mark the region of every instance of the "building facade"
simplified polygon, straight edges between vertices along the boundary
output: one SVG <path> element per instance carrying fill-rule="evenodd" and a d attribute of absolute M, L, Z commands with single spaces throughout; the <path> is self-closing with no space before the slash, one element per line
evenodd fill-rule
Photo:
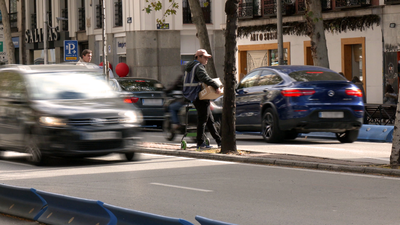
<path fill-rule="evenodd" d="M 176 15 L 171 15 L 165 18 L 168 28 L 158 28 L 156 20 L 162 18 L 163 12 L 152 12 L 148 15 L 143 9 L 149 4 L 142 0 L 107 0 L 105 5 L 106 13 L 105 35 L 107 60 L 114 67 L 122 61 L 130 67 L 128 76 L 156 78 L 166 85 L 172 82 L 182 71 L 181 65 L 184 61 L 193 60 L 193 55 L 200 46 L 196 34 L 196 28 L 191 19 L 188 0 L 179 1 L 179 8 Z M 48 63 L 63 63 L 64 40 L 78 40 L 78 52 L 87 48 L 93 50 L 93 57 L 92 62 L 98 64 L 103 62 L 103 33 L 102 0 L 25 0 L 27 5 L 26 16 L 28 28 L 27 32 L 27 48 L 29 52 L 29 64 L 39 63 L 43 62 L 43 28 L 47 17 L 50 32 L 48 40 Z M 225 23 L 225 15 L 221 13 L 224 7 L 224 1 L 200 0 L 205 18 L 211 45 L 214 62 L 219 76 L 223 76 L 224 48 L 224 37 L 221 24 Z M 169 0 L 162 0 L 164 12 L 169 5 Z"/>
<path fill-rule="evenodd" d="M 386 86 L 391 86 L 397 95 L 399 90 L 400 38 L 400 0 L 322 0 L 323 18 L 326 25 L 326 36 L 330 68 L 338 72 L 343 72 L 347 79 L 351 80 L 357 76 L 363 83 L 366 94 L 367 103 L 380 104 L 385 103 Z M 123 61 L 130 67 L 128 76 L 156 78 L 168 86 L 181 72 L 181 64 L 185 61 L 192 60 L 194 52 L 200 47 L 196 35 L 196 26 L 192 23 L 188 0 L 178 1 L 179 7 L 177 14 L 166 17 L 167 29 L 157 28 L 156 19 L 162 17 L 162 12 L 154 12 L 147 14 L 143 9 L 149 4 L 142 0 L 106 0 L 106 59 L 114 66 Z M 26 25 L 25 31 L 21 25 L 21 0 L 6 0 L 10 13 L 10 18 L 13 40 L 16 47 L 16 59 L 20 57 L 19 48 L 22 36 L 26 45 L 29 64 L 43 64 L 44 48 L 43 28 L 46 20 L 48 29 L 47 46 L 49 63 L 60 63 L 64 61 L 64 40 L 78 40 L 78 52 L 89 47 L 93 52 L 92 62 L 98 64 L 103 61 L 103 35 L 102 0 L 24 0 L 26 5 L 25 11 Z M 277 65 L 276 0 L 241 0 L 239 5 L 238 50 L 237 56 L 238 80 L 254 68 L 265 65 Z M 305 0 L 283 1 L 283 40 L 285 64 L 298 65 L 313 65 L 310 38 L 306 35 L 304 26 Z M 210 39 L 212 53 L 218 76 L 223 77 L 223 71 L 225 38 L 223 29 L 226 18 L 224 11 L 225 1 L 200 0 Z M 162 0 L 163 6 L 168 6 L 169 0 Z M 4 54 L 0 53 L 0 61 Z"/>
<path fill-rule="evenodd" d="M 366 94 L 367 103 L 385 104 L 384 98 L 386 86 L 391 85 L 397 94 L 399 89 L 398 79 L 399 75 L 400 51 L 400 28 L 397 24 L 400 18 L 400 1 L 388 0 L 384 1 L 372 0 L 322 0 L 323 17 L 326 30 L 325 34 L 327 44 L 330 69 L 344 73 L 345 77 L 350 80 L 357 76 L 363 83 Z M 277 54 L 276 11 L 276 1 L 270 0 L 241 0 L 239 7 L 238 50 L 237 65 L 240 79 L 252 69 L 263 65 L 276 65 L 278 60 Z M 313 65 L 310 39 L 305 32 L 305 0 L 284 1 L 282 13 L 283 17 L 283 43 L 285 64 L 298 65 Z"/>

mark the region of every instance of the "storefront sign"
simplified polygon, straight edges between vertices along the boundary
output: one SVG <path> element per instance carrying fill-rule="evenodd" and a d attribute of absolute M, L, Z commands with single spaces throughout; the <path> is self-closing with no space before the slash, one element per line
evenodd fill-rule
<path fill-rule="evenodd" d="M 64 40 L 64 61 L 68 62 L 69 61 L 78 61 L 78 41 L 76 40 Z"/>
<path fill-rule="evenodd" d="M 25 35 L 25 39 L 26 43 L 39 43 L 43 42 L 44 38 L 43 40 L 44 33 L 43 35 L 43 30 L 42 28 L 38 28 L 40 29 L 26 30 Z M 60 37 L 59 28 L 57 27 L 55 28 L 48 29 L 48 36 L 47 40 L 50 41 L 54 41 L 59 40 Z"/>
<path fill-rule="evenodd" d="M 19 48 L 19 37 L 12 37 L 12 41 L 14 45 L 15 48 Z"/>
<path fill-rule="evenodd" d="M 118 55 L 122 54 L 126 54 L 126 38 L 124 37 L 122 38 L 116 38 L 117 49 L 117 53 Z"/>
<path fill-rule="evenodd" d="M 251 34 L 250 39 L 250 41 L 258 41 L 269 40 L 273 40 L 277 39 L 277 32 L 270 32 L 268 33 L 263 33 L 255 34 Z"/>

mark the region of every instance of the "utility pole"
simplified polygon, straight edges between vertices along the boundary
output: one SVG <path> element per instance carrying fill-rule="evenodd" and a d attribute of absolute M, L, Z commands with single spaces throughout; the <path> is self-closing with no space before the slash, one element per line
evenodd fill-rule
<path fill-rule="evenodd" d="M 45 0 L 43 0 L 43 17 L 44 21 L 43 34 L 43 41 L 44 59 L 44 64 L 48 64 L 48 53 L 47 48 L 48 30 L 47 10 L 47 1 Z"/>
<path fill-rule="evenodd" d="M 283 35 L 282 14 L 282 0 L 276 0 L 277 2 L 277 30 L 278 48 L 278 65 L 283 65 L 283 58 L 284 54 L 283 51 Z"/>
<path fill-rule="evenodd" d="M 107 82 L 109 81 L 109 74 L 107 60 L 107 49 L 106 32 L 106 17 L 105 0 L 102 0 L 102 6 L 103 26 L 102 31 L 103 35 L 102 39 L 103 37 L 103 73 L 106 74 Z"/>

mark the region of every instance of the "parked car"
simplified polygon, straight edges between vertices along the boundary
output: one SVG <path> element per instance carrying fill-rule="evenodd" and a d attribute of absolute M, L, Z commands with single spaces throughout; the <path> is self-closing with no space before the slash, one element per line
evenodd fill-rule
<path fill-rule="evenodd" d="M 354 84 L 336 72 L 326 68 L 313 66 L 304 66 L 286 65 L 280 66 L 262 67 L 255 69 L 242 79 L 236 88 L 236 130 L 246 132 L 260 132 L 267 142 L 281 142 L 285 139 L 295 139 L 299 133 L 320 132 L 335 132 L 338 140 L 343 143 L 350 143 L 356 140 L 363 121 L 364 108 L 361 90 Z M 212 103 L 222 108 L 223 96 Z M 219 114 L 214 109 L 214 114 Z"/>
<path fill-rule="evenodd" d="M 43 164 L 49 156 L 72 157 L 87 157 L 100 156 L 112 153 L 123 153 L 128 161 L 134 158 L 135 144 L 140 138 L 139 129 L 142 119 L 140 110 L 123 102 L 110 87 L 97 69 L 92 69 L 82 66 L 60 64 L 52 65 L 16 65 L 0 68 L 0 151 L 9 150 L 30 153 L 28 160 L 37 165 Z"/>
<path fill-rule="evenodd" d="M 143 127 L 155 127 L 162 128 L 164 120 L 164 102 L 166 99 L 165 88 L 162 83 L 154 79 L 146 78 L 123 77 L 123 78 L 110 79 L 110 84 L 112 85 L 113 89 L 117 91 L 119 95 L 125 97 L 125 102 L 134 105 L 142 111 L 143 119 L 144 122 Z"/>

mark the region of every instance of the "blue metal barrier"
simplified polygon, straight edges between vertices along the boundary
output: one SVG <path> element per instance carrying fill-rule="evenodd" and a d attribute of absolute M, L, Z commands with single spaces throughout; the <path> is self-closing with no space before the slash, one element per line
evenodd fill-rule
<path fill-rule="evenodd" d="M 116 217 L 108 210 L 103 206 L 104 203 L 100 201 L 78 198 L 62 195 L 50 193 L 42 191 L 36 191 L 41 196 L 47 201 L 48 205 L 47 209 L 36 221 L 41 222 L 47 224 L 86 224 L 109 225 L 116 225 L 117 221 Z"/>
<path fill-rule="evenodd" d="M 25 188 L 6 185 L 0 183 L 0 212 L 7 214 L 29 219 L 35 220 L 43 214 L 47 205 L 46 201 L 37 194 L 35 189 L 31 188 Z"/>
<path fill-rule="evenodd" d="M 364 124 L 360 130 L 359 133 L 358 140 L 375 141 L 388 142 L 392 142 L 394 126 L 376 125 L 368 125 Z"/>
<path fill-rule="evenodd" d="M 197 215 L 196 217 L 195 215 L 195 219 L 202 225 L 237 225 L 235 224 L 230 223 L 214 220 L 208 218 L 202 217 Z"/>
<path fill-rule="evenodd" d="M 104 204 L 104 207 L 112 212 L 116 216 L 117 220 L 117 225 L 154 225 L 158 224 L 167 225 L 193 225 L 193 224 L 185 220 L 179 218 L 175 218 L 158 215 L 139 211 L 123 208 L 107 204 Z"/>
<path fill-rule="evenodd" d="M 359 131 L 359 134 L 357 140 L 360 141 L 367 141 L 388 142 L 392 142 L 394 126 L 380 125 L 373 125 L 363 124 Z M 307 137 L 305 136 L 312 137 L 331 138 L 336 139 L 335 133 L 329 132 L 312 132 L 308 133 L 301 133 L 300 136 Z"/>

